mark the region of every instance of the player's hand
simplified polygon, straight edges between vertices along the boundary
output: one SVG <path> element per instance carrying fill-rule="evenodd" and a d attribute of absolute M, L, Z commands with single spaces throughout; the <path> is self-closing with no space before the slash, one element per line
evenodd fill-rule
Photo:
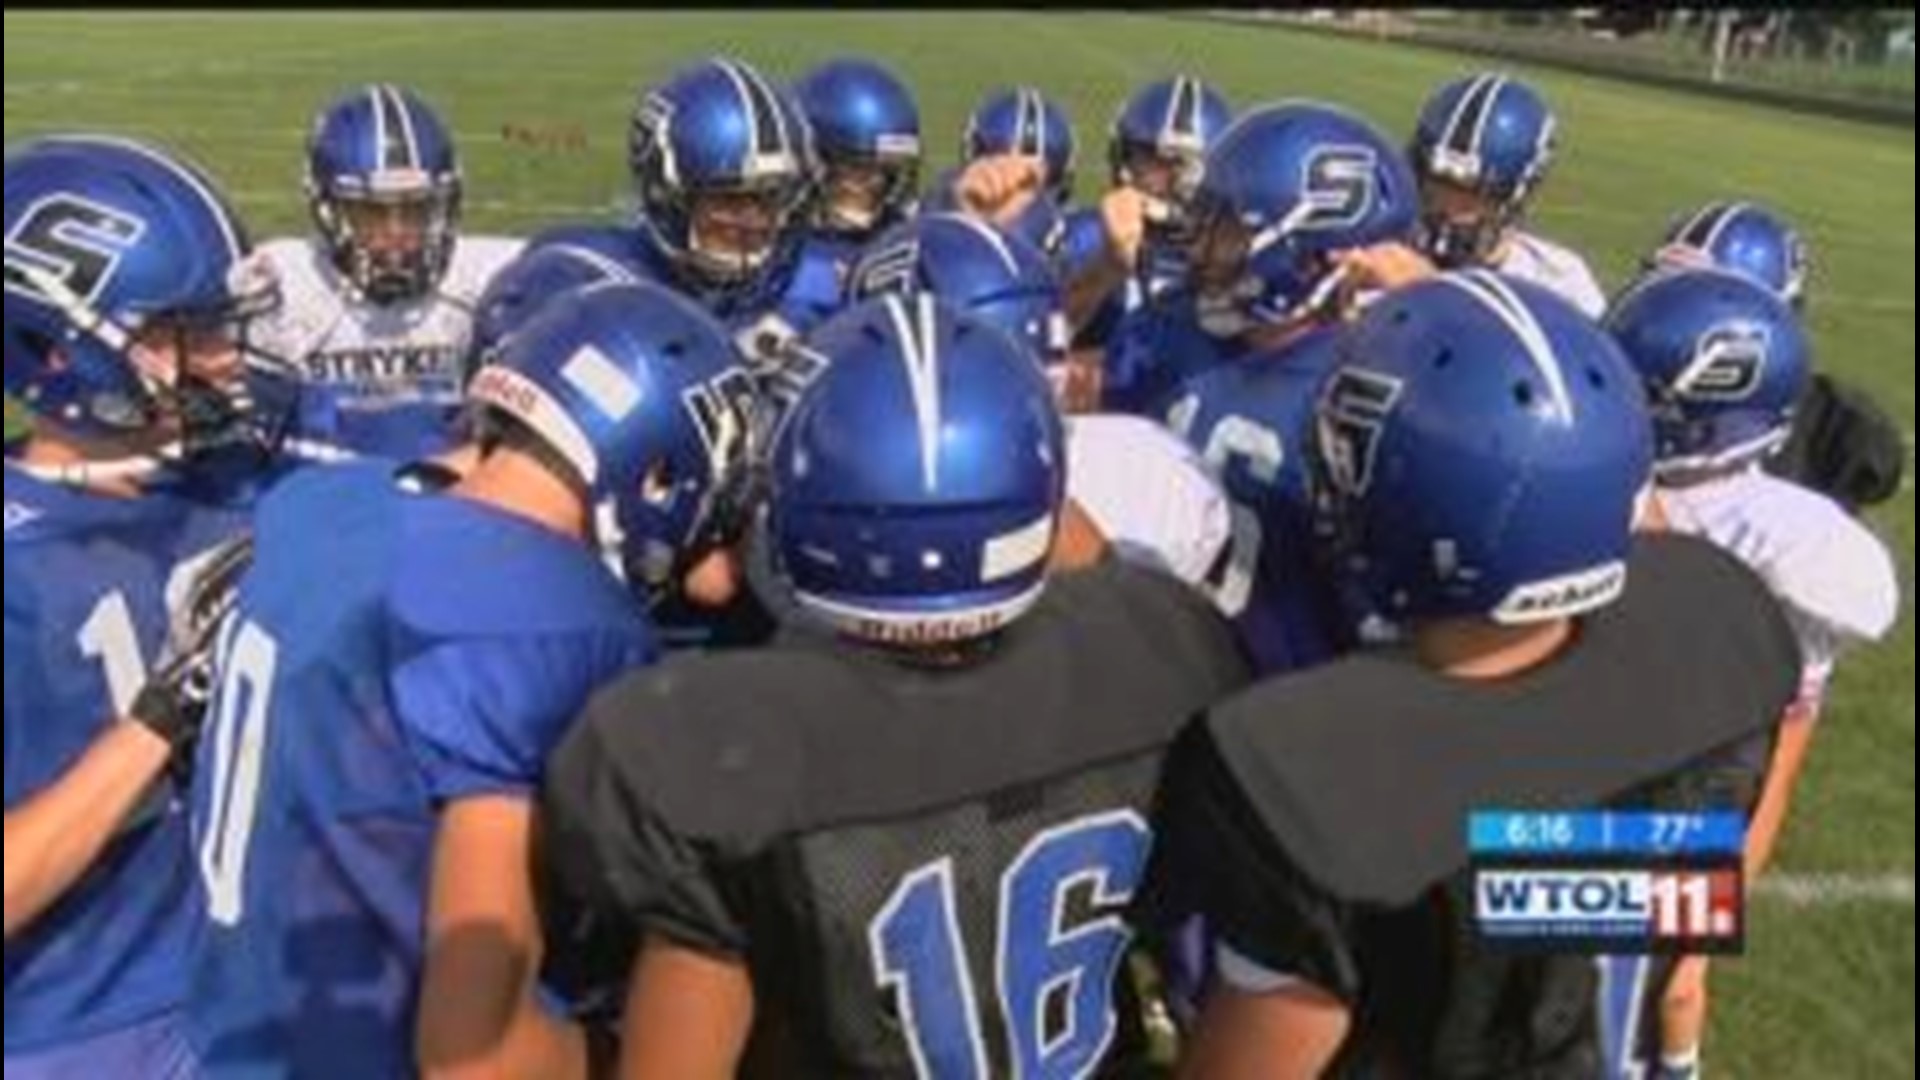
<path fill-rule="evenodd" d="M 956 195 L 961 208 L 1002 227 L 1018 218 L 1039 194 L 1045 178 L 1044 164 L 1039 158 L 1019 155 L 996 155 L 979 159 L 966 167 L 957 182 Z"/>
<path fill-rule="evenodd" d="M 1099 352 L 1082 352 L 1075 354 L 1065 362 L 1048 368 L 1047 374 L 1054 391 L 1055 398 L 1063 413 L 1070 415 L 1084 415 L 1099 411 L 1104 391 L 1104 371 Z"/>
<path fill-rule="evenodd" d="M 1140 254 L 1149 225 L 1158 217 L 1164 216 L 1164 208 L 1155 206 L 1155 201 L 1135 189 L 1123 187 L 1112 191 L 1103 198 L 1100 209 L 1109 258 L 1116 268 L 1131 273 L 1138 265 Z"/>
<path fill-rule="evenodd" d="M 239 585 L 253 559 L 252 536 L 241 536 L 214 551 L 193 578 L 190 588 L 171 614 L 168 638 L 159 660 L 133 704 L 129 718 L 162 739 L 180 755 L 187 753 L 199 735 L 214 688 L 214 652 L 220 626 L 238 605 Z"/>
<path fill-rule="evenodd" d="M 1334 258 L 1347 276 L 1349 288 L 1358 291 L 1391 292 L 1435 276 L 1440 272 L 1431 260 L 1407 244 L 1389 243 L 1366 248 L 1354 249 L 1338 253 Z"/>

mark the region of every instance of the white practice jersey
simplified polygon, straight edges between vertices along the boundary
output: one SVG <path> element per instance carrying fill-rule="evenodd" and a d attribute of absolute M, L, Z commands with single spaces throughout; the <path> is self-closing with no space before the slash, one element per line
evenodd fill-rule
<path fill-rule="evenodd" d="M 1543 287 L 1571 302 L 1591 318 L 1598 321 L 1605 315 L 1608 304 L 1607 297 L 1585 259 L 1571 250 L 1529 233 L 1519 232 L 1509 242 L 1505 258 L 1495 269 L 1499 272 Z"/>
<path fill-rule="evenodd" d="M 1232 529 L 1232 510 L 1228 496 L 1197 454 L 1182 440 L 1161 425 L 1128 415 L 1071 416 L 1067 423 L 1069 497 L 1087 513 L 1123 560 L 1166 573 L 1200 588 L 1229 543 Z"/>
<path fill-rule="evenodd" d="M 1836 663 L 1851 648 L 1886 638 L 1899 618 L 1902 588 L 1890 552 L 1880 540 L 1835 503 L 1813 491 L 1755 470 L 1690 488 L 1661 490 L 1661 501 L 1672 529 L 1705 538 L 1750 564 L 1781 601 L 1799 637 L 1805 661 L 1804 705 L 1819 707 Z"/>
<path fill-rule="evenodd" d="M 454 437 L 450 423 L 462 402 L 464 366 L 476 304 L 495 275 L 521 252 L 522 241 L 464 236 L 458 241 L 447 273 L 435 293 L 419 301 L 379 308 L 361 301 L 315 239 L 288 239 L 263 245 L 259 255 L 276 277 L 281 296 L 280 309 L 256 323 L 252 332 L 256 346 L 295 365 L 303 382 L 302 438 L 356 454 L 408 459 L 440 453 Z"/>

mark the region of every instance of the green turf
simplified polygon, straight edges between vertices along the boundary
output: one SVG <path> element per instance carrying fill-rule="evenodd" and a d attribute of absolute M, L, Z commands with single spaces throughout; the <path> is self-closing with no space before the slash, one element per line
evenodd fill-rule
<path fill-rule="evenodd" d="M 951 162 L 966 109 L 992 86 L 1029 80 L 1057 94 L 1081 123 L 1081 192 L 1092 194 L 1104 169 L 1101 131 L 1121 96 L 1139 80 L 1192 67 L 1217 80 L 1238 102 L 1313 95 L 1352 105 L 1404 135 L 1425 92 L 1472 62 L 1417 49 L 1139 15 L 754 13 L 456 15 L 5 14 L 4 21 L 6 139 L 63 129 L 108 129 L 171 141 L 206 161 L 261 233 L 305 227 L 297 186 L 300 140 L 316 106 L 333 91 L 365 79 L 408 81 L 444 107 L 464 141 L 474 228 L 515 231 L 610 209 L 625 200 L 624 135 L 634 88 L 707 51 L 730 51 L 785 77 L 841 51 L 873 53 L 912 75 L 921 96 L 935 167 Z M 1672 213 L 1709 198 L 1736 194 L 1771 201 L 1807 227 L 1817 259 L 1812 320 L 1824 364 L 1868 385 L 1911 431 L 1913 418 L 1915 175 L 1912 132 L 1822 120 L 1592 78 L 1522 69 L 1545 86 L 1563 114 L 1564 157 L 1541 210 L 1542 230 L 1589 252 L 1611 285 L 1620 283 Z M 1762 909 L 1754 960 L 1728 968 L 1711 1066 L 1717 1076 L 1784 1080 L 1908 1076 L 1915 1029 L 1912 908 Z M 1914 845 L 1913 635 L 1909 619 L 1897 642 L 1844 671 L 1783 862 L 1789 872 L 1912 873 Z M 1914 516 L 1908 494 L 1877 520 L 1912 578 Z M 536 149 L 502 136 L 505 127 L 580 130 L 591 138 L 586 150 Z"/>

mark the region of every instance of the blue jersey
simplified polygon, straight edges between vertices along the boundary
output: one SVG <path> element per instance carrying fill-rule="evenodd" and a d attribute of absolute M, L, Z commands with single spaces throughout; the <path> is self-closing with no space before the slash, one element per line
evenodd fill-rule
<path fill-rule="evenodd" d="M 1215 366 L 1183 384 L 1164 418 L 1218 470 L 1235 509 L 1231 557 L 1209 584 L 1221 609 L 1231 616 L 1259 675 L 1273 675 L 1317 665 L 1336 657 L 1340 640 L 1337 595 L 1316 556 L 1312 485 L 1308 462 L 1319 394 L 1337 359 L 1335 332 L 1319 331 L 1272 352 L 1255 354 Z"/>
<path fill-rule="evenodd" d="M 196 560 L 245 527 L 246 514 L 167 495 L 112 500 L 37 481 L 8 463 L 5 477 L 5 807 L 10 812 L 55 783 L 131 704 L 166 636 L 168 596 L 184 594 Z M 173 793 L 164 789 L 142 810 L 64 898 L 5 948 L 5 1049 L 9 1056 L 94 1040 L 178 1009 L 186 997 L 184 969 L 191 940 L 193 895 L 185 811 Z"/>
<path fill-rule="evenodd" d="M 548 754 L 602 682 L 656 658 L 656 644 L 636 604 L 586 547 L 512 515 L 457 497 L 405 493 L 386 467 L 356 466 L 308 471 L 261 503 L 254 564 L 220 644 L 221 683 L 196 768 L 192 816 L 205 905 L 188 1012 L 193 1041 L 208 1077 L 403 1077 L 412 1074 L 416 998 L 423 972 L 426 909 L 439 811 L 451 802 L 484 796 L 529 797 L 540 781 Z"/>
<path fill-rule="evenodd" d="M 1191 294 L 1175 291 L 1159 301 L 1134 305 L 1122 314 L 1104 353 L 1103 411 L 1163 419 L 1171 398 L 1185 383 L 1247 351 L 1237 339 L 1215 337 L 1202 330 Z"/>

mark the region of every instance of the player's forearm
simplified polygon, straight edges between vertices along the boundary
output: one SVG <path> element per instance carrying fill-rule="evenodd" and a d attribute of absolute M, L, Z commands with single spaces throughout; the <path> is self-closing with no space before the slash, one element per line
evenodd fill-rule
<path fill-rule="evenodd" d="M 1222 988 L 1213 994 L 1181 1066 L 1181 1080 L 1312 1080 L 1321 1076 L 1336 1058 L 1350 1031 L 1351 1016 L 1339 1003 L 1316 993 L 1245 994 Z"/>
<path fill-rule="evenodd" d="M 1109 254 L 1098 259 L 1068 280 L 1063 296 L 1063 308 L 1068 324 L 1076 334 L 1085 328 L 1097 314 L 1101 307 L 1114 292 L 1126 286 L 1128 270 Z"/>
<path fill-rule="evenodd" d="M 518 798 L 481 798 L 454 803 L 442 816 L 429 913 L 429 945 L 416 1046 L 420 1074 L 429 1080 L 497 1080 L 502 1077 L 576 1080 L 586 1075 L 585 1041 L 579 1028 L 546 1015 L 534 993 L 543 950 L 527 867 L 530 861 L 530 805 Z"/>
<path fill-rule="evenodd" d="M 55 905 L 99 858 L 163 774 L 172 753 L 169 745 L 138 724 L 121 723 L 101 737 L 55 784 L 5 816 L 5 938 L 9 941 Z"/>
<path fill-rule="evenodd" d="M 1798 781 L 1803 772 L 1817 727 L 1817 709 L 1797 709 L 1783 725 L 1771 762 L 1762 796 L 1756 809 L 1748 834 L 1745 867 L 1749 882 L 1756 880 L 1770 867 L 1783 831 Z"/>

